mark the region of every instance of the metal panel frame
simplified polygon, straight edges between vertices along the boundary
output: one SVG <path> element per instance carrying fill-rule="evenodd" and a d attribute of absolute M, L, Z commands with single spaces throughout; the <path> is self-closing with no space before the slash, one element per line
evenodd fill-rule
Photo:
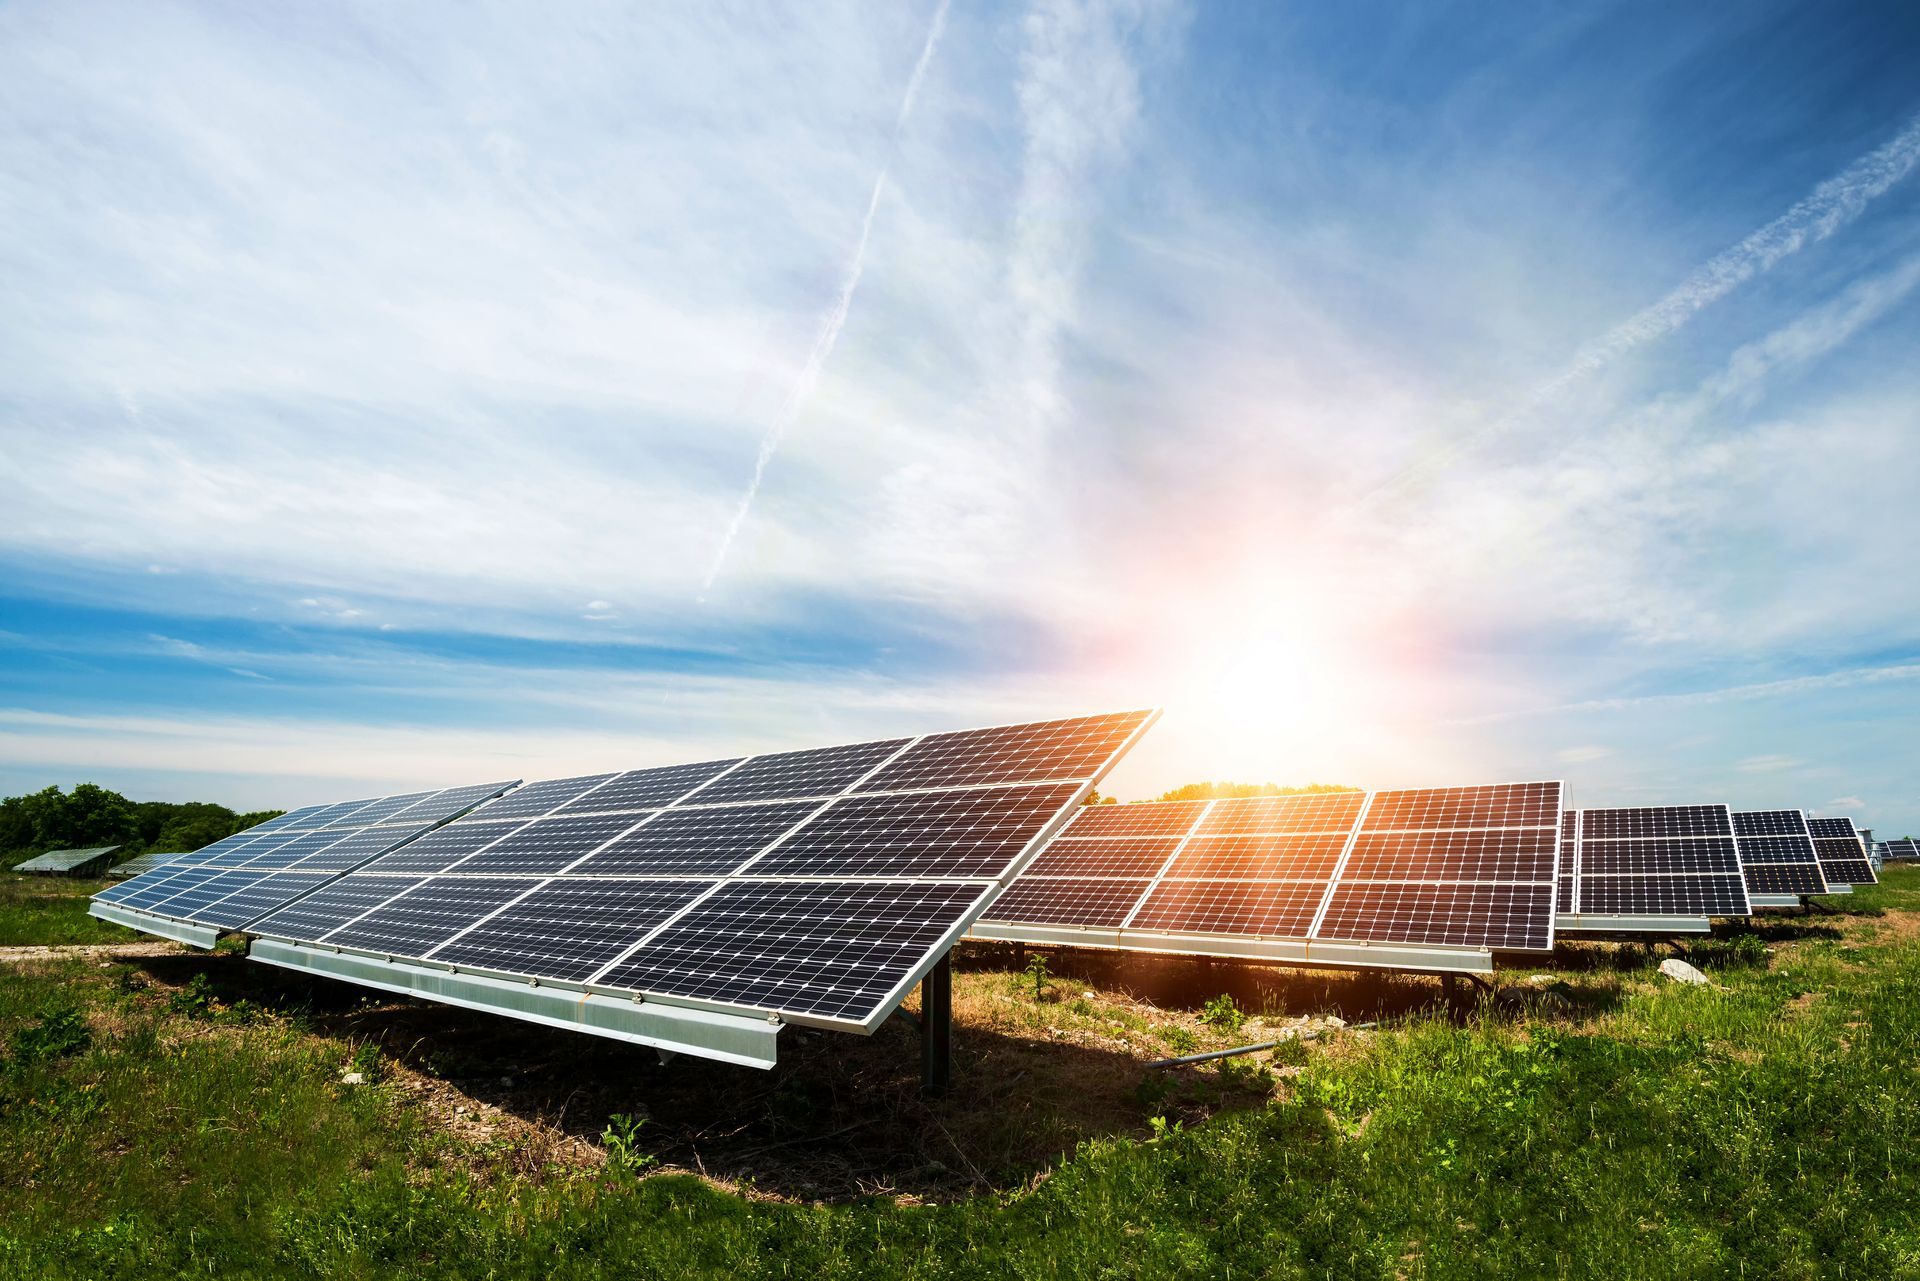
<path fill-rule="evenodd" d="M 1296 938 L 1187 934 L 1064 925 L 1004 925 L 990 922 L 974 926 L 970 936 L 973 940 L 1259 961 L 1292 966 L 1349 969 L 1383 968 L 1435 973 L 1491 974 L 1496 969 L 1492 951 L 1439 944 L 1425 945 L 1355 941 L 1326 942 Z"/>
<path fill-rule="evenodd" d="M 1556 913 L 1556 927 L 1559 932 L 1585 934 L 1596 933 L 1707 934 L 1711 932 L 1711 917 L 1689 915 L 1575 913 Z"/>
<path fill-rule="evenodd" d="M 209 951 L 215 946 L 223 930 L 193 924 L 122 907 L 116 904 L 94 901 L 89 904 L 89 915 L 140 931 L 188 944 Z"/>
<path fill-rule="evenodd" d="M 394 961 L 363 954 L 256 939 L 248 952 L 253 960 L 287 969 L 545 1025 L 765 1070 L 777 1062 L 777 1038 L 783 1024 L 778 1018 L 719 1012 L 631 995 L 617 995 L 524 980 L 511 981 L 481 972 Z"/>

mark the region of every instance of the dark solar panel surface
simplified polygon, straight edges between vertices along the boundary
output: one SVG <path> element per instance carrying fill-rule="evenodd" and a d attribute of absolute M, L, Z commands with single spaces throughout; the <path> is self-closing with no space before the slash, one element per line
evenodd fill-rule
<path fill-rule="evenodd" d="M 987 909 L 983 919 L 1027 923 L 1106 927 L 1118 927 L 1126 920 L 1151 882 L 1147 879 L 1031 878 L 1022 876 Z"/>
<path fill-rule="evenodd" d="M 1732 815 L 1736 834 L 1742 838 L 1784 835 L 1807 835 L 1808 830 L 1803 812 L 1794 810 L 1736 812 Z"/>
<path fill-rule="evenodd" d="M 999 877 L 1053 816 L 1073 801 L 1079 785 L 1067 783 L 878 796 L 855 795 L 837 801 L 752 866 L 753 874 L 830 877 Z"/>
<path fill-rule="evenodd" d="M 255 922 L 252 927 L 253 933 L 298 941 L 317 941 L 348 922 L 384 902 L 424 882 L 422 877 L 378 875 L 363 871 L 345 876 Z"/>
<path fill-rule="evenodd" d="M 1591 840 L 1733 836 L 1728 808 L 1721 805 L 1695 805 L 1691 806 L 1591 809 L 1584 812 L 1583 831 L 1585 838 Z"/>
<path fill-rule="evenodd" d="M 1389 791 L 1376 793 L 1366 815 L 1364 830 L 1401 831 L 1457 828 L 1482 829 L 1505 827 L 1557 827 L 1561 820 L 1561 784 L 1553 782 Z"/>
<path fill-rule="evenodd" d="M 992 888 L 968 883 L 779 882 L 738 880 L 729 882 L 596 981 L 606 986 L 784 1012 L 858 1020 L 889 998 Z"/>
<path fill-rule="evenodd" d="M 835 747 L 774 754 L 754 758 L 702 790 L 697 799 L 702 804 L 783 798 L 825 798 L 839 794 L 894 755 L 911 740 L 893 739 Z"/>
<path fill-rule="evenodd" d="M 956 925 L 997 889 L 993 882 L 1078 800 L 1147 717 L 1143 714 L 935 736 L 909 747 L 905 740 L 535 784 L 404 846 L 260 921 L 255 932 L 274 937 L 554 980 L 861 1022 L 956 935 Z M 881 793 L 877 771 L 896 770 L 890 785 L 916 791 Z"/>
<path fill-rule="evenodd" d="M 1029 876 L 1106 877 L 1150 878 L 1162 868 L 1179 844 L 1178 837 L 1057 839 L 1045 847 L 1022 875 L 1022 879 Z"/>
<path fill-rule="evenodd" d="M 1776 894 L 1817 895 L 1825 892 L 1824 879 L 1816 864 L 1809 862 L 1796 863 L 1758 864 L 1750 863 L 1745 866 L 1745 879 L 1749 894 Z"/>
<path fill-rule="evenodd" d="M 432 823 L 447 819 L 505 787 L 505 783 L 476 785 L 314 807 L 286 816 L 287 822 L 263 824 L 126 882 L 101 900 L 221 930 L 238 929 L 408 839 Z M 177 879 L 189 866 L 204 869 L 214 875 L 193 880 Z"/>
<path fill-rule="evenodd" d="M 1538 951 L 1550 949 L 1554 891 L 1550 884 L 1526 885 L 1378 883 L 1357 883 L 1337 885 L 1318 933 L 1318 938 L 1450 945 Z"/>
<path fill-rule="evenodd" d="M 618 776 L 617 772 L 544 780 L 527 784 L 487 804 L 472 815 L 474 820 L 489 821 L 515 817 L 530 818 L 546 814 L 581 797 L 591 789 Z"/>
<path fill-rule="evenodd" d="M 1509 881 L 1548 882 L 1557 874 L 1557 833 L 1552 827 L 1394 833 L 1363 831 L 1355 840 L 1342 878 L 1347 880 L 1442 881 Z"/>
<path fill-rule="evenodd" d="M 1146 931 L 1304 938 L 1324 895 L 1325 882 L 1182 880 L 1163 880 L 1151 890 L 1130 923 L 1130 928 Z"/>
<path fill-rule="evenodd" d="M 1858 838 L 1819 838 L 1814 841 L 1819 862 L 1826 880 L 1831 884 L 1866 885 L 1877 883 L 1877 878 Z"/>
<path fill-rule="evenodd" d="M 1189 840 L 1163 874 L 1168 878 L 1315 881 L 1324 884 L 1330 877 L 1348 838 L 1337 835 L 1251 835 L 1247 836 L 1195 836 Z"/>
<path fill-rule="evenodd" d="M 427 954 L 434 960 L 553 980 L 583 982 L 619 957 L 712 885 L 713 881 L 632 879 L 591 881 L 559 880 L 550 882 Z"/>
<path fill-rule="evenodd" d="M 651 809 L 673 804 L 700 789 L 702 803 L 713 798 L 704 795 L 714 780 L 737 762 L 737 758 L 630 771 L 616 776 L 587 792 L 558 806 L 556 813 L 567 814 Z"/>
<path fill-rule="evenodd" d="M 579 815 L 541 819 L 524 825 L 447 869 L 451 875 L 542 875 L 560 871 L 640 823 L 643 814 Z"/>
<path fill-rule="evenodd" d="M 1645 878 L 1603 877 L 1582 881 L 1581 900 L 1583 913 L 1623 915 L 1675 915 L 1744 916 L 1750 911 L 1739 873 L 1714 875 L 1667 875 Z"/>
<path fill-rule="evenodd" d="M 1151 712 L 1141 711 L 926 736 L 859 787 L 862 792 L 916 788 L 939 788 L 1046 779 L 1088 778 L 1104 767 L 1150 719 Z"/>
<path fill-rule="evenodd" d="M 518 877 L 482 878 L 439 877 L 427 881 L 326 935 L 322 941 L 379 953 L 420 957 L 451 937 L 539 884 L 538 879 Z"/>
<path fill-rule="evenodd" d="M 624 876 L 695 875 L 719 876 L 736 870 L 819 808 L 817 800 L 664 811 L 611 843 L 572 868 L 572 874 Z"/>
<path fill-rule="evenodd" d="M 1686 839 L 1660 838 L 1641 840 L 1584 840 L 1580 850 L 1582 877 L 1603 876 L 1623 876 L 1652 877 L 1667 874 L 1711 872 L 1739 872 L 1740 864 L 1733 839 L 1727 837 Z"/>

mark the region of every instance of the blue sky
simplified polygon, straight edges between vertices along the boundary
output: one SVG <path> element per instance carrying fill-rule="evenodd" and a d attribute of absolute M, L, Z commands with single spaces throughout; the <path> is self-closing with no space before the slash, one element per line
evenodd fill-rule
<path fill-rule="evenodd" d="M 436 7 L 13 3 L 0 21 L 0 790 L 92 779 L 143 796 L 277 806 L 432 783 L 601 769 L 1153 702 L 1168 714 L 1112 781 L 1129 798 L 1204 776 L 1396 786 L 1564 776 L 1585 805 L 1704 800 L 1845 812 L 1882 829 L 1920 830 L 1920 523 L 1920 86 L 1920 14 L 1909 5 L 1198 5 L 1037 0 L 1027 5 Z"/>

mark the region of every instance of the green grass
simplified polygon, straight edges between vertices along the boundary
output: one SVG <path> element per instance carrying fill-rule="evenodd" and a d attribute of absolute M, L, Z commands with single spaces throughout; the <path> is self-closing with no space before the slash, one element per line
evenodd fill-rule
<path fill-rule="evenodd" d="M 53 945 L 134 941 L 141 936 L 120 926 L 87 915 L 88 899 L 112 882 L 101 880 L 25 874 L 0 873 L 0 946 L 47 944 Z"/>
<path fill-rule="evenodd" d="M 0 1274 L 25 1277 L 162 1275 L 507 1278 L 583 1275 L 781 1277 L 1895 1277 L 1920 1275 L 1920 898 L 1920 874 L 1902 868 L 1848 903 L 1849 915 L 1770 921 L 1757 932 L 1771 953 L 1734 943 L 1700 953 L 1718 987 L 1693 988 L 1659 981 L 1643 958 L 1561 976 L 1592 999 L 1570 1014 L 1542 1001 L 1489 1005 L 1466 1027 L 1433 1020 L 1317 1045 L 1267 1105 L 1141 1139 L 1086 1142 L 1036 1185 L 944 1206 L 877 1201 L 822 1206 L 754 1200 L 683 1176 L 645 1176 L 630 1167 L 526 1173 L 476 1163 L 462 1141 L 435 1129 L 394 1085 L 342 1086 L 357 1046 L 309 1030 L 301 1018 L 174 998 L 129 969 L 67 961 L 0 972 L 0 1024 L 8 1046 L 0 1100 Z"/>

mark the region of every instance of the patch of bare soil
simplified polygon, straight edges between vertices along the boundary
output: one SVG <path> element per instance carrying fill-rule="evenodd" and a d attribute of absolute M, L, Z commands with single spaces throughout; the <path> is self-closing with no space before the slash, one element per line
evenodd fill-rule
<path fill-rule="evenodd" d="M 65 959 L 129 960 L 178 954 L 184 950 L 182 945 L 169 941 L 152 940 L 123 943 L 64 945 L 36 945 L 0 947 L 0 964 L 14 964 Z"/>

